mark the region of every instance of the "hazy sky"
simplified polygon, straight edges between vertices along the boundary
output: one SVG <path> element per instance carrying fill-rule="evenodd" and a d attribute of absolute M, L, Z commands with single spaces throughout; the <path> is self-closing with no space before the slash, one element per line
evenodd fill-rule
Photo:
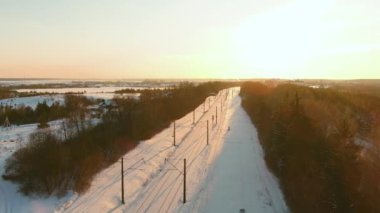
<path fill-rule="evenodd" d="M 0 0 L 0 78 L 13 77 L 82 78 L 273 78 L 380 78 L 380 0 L 137 0 Z"/>

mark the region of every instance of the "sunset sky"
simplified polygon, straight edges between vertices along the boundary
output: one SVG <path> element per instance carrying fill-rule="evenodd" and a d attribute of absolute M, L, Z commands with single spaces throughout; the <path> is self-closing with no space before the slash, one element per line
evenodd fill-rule
<path fill-rule="evenodd" d="M 336 79 L 367 78 L 380 78 L 380 0 L 206 0 L 7 0 L 0 0 L 0 78 L 179 78 L 332 78 Z"/>

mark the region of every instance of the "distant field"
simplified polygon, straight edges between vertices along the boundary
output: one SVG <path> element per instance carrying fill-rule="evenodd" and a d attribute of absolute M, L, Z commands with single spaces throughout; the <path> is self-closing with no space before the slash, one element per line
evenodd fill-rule
<path fill-rule="evenodd" d="M 50 88 L 44 89 L 46 88 L 40 89 L 18 89 L 15 91 L 20 92 L 28 92 L 47 93 L 113 93 L 118 90 L 127 89 L 135 89 L 137 90 L 146 89 L 146 87 L 120 87 L 111 86 L 107 87 L 100 87 L 72 88 L 69 87 L 65 88 Z"/>

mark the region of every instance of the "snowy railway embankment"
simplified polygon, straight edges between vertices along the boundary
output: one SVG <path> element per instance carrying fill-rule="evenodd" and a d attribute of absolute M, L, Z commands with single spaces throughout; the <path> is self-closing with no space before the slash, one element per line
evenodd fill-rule
<path fill-rule="evenodd" d="M 95 177 L 89 190 L 84 195 L 70 194 L 63 198 L 37 199 L 27 198 L 16 192 L 16 185 L 0 180 L 0 212 L 151 212 L 239 212 L 241 208 L 249 212 L 286 212 L 287 210 L 282 194 L 275 179 L 267 169 L 263 157 L 263 153 L 259 144 L 256 131 L 240 104 L 239 89 L 224 90 L 215 96 L 208 97 L 205 102 L 198 107 L 191 113 L 178 120 L 169 127 L 149 140 L 143 141 L 133 150 L 124 155 L 124 196 L 125 204 L 122 204 L 121 191 L 121 163 L 119 162 L 102 171 Z M 8 142 L 2 144 L 1 157 L 0 161 L 2 165 L 15 147 Z"/>
<path fill-rule="evenodd" d="M 121 204 L 121 164 L 117 163 L 102 172 L 97 176 L 88 192 L 81 196 L 75 196 L 68 202 L 60 206 L 56 211 L 67 212 L 105 212 L 109 211 L 120 212 L 237 212 L 241 209 L 245 209 L 249 212 L 286 212 L 287 209 L 280 190 L 275 179 L 266 168 L 261 148 L 258 142 L 256 132 L 240 105 L 240 97 L 238 97 L 238 89 L 224 90 L 214 97 L 210 97 L 193 112 L 175 122 L 175 135 L 174 131 L 174 124 L 151 139 L 140 143 L 138 147 L 124 156 L 124 190 L 125 204 Z M 186 167 L 186 181 L 184 177 L 184 167 Z M 231 174 L 226 176 L 225 172 Z"/>

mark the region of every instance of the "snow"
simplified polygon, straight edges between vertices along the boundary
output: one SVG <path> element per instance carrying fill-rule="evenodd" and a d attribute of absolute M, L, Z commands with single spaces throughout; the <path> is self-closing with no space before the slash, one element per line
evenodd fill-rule
<path fill-rule="evenodd" d="M 15 126 L 7 127 L 0 127 L 0 142 L 13 142 L 22 140 L 27 139 L 24 137 L 26 137 L 31 133 L 37 129 L 37 124 L 28 124 L 26 125 Z"/>
<path fill-rule="evenodd" d="M 248 212 L 286 212 L 287 208 L 276 180 L 266 167 L 263 158 L 263 153 L 257 138 L 256 130 L 240 105 L 240 98 L 236 87 L 233 94 L 226 91 L 220 92 L 216 99 L 210 96 L 211 104 L 210 108 L 207 101 L 195 110 L 195 120 L 193 124 L 193 112 L 176 121 L 176 147 L 173 146 L 173 124 L 149 140 L 143 141 L 133 150 L 124 156 L 124 165 L 125 205 L 121 204 L 120 183 L 121 185 L 120 161 L 101 172 L 95 177 L 89 190 L 82 195 L 70 194 L 61 199 L 52 198 L 48 199 L 32 199 L 26 198 L 17 193 L 14 184 L 0 180 L 0 207 L 0 212 L 40 212 L 44 209 L 48 212 L 211 212 L 238 212 L 242 207 Z M 187 193 L 187 202 L 183 205 L 183 161 L 185 157 L 187 162 L 187 177 L 186 181 Z M 6 154 L 0 156 L 0 167 L 4 165 L 5 156 L 10 154 L 4 150 Z M 212 122 L 212 117 L 218 107 L 218 122 Z M 207 120 L 209 120 L 209 145 L 206 144 L 207 140 Z M 204 114 L 204 105 L 206 110 Z"/>
<path fill-rule="evenodd" d="M 149 140 L 141 142 L 137 148 L 124 156 L 124 163 L 125 205 L 121 204 L 120 183 L 121 185 L 120 164 L 119 162 L 97 175 L 89 191 L 83 195 L 74 197 L 67 203 L 62 205 L 58 210 L 64 212 L 160 212 L 238 212 L 240 208 L 244 208 L 250 212 L 283 212 L 287 211 L 281 192 L 275 179 L 266 168 L 262 153 L 255 130 L 240 105 L 240 98 L 235 90 L 233 100 L 230 96 L 225 102 L 223 113 L 220 112 L 220 103 L 223 97 L 221 92 L 208 111 L 208 104 L 205 105 L 207 112 L 203 114 L 203 104 L 196 109 L 196 120 L 194 126 L 191 121 L 194 114 L 190 113 L 181 119 L 176 121 L 176 136 L 177 146 L 173 148 L 173 125 Z M 187 203 L 183 205 L 183 158 L 187 159 Z M 206 145 L 206 129 L 207 119 L 210 123 L 210 145 Z M 211 118 L 215 113 L 215 107 L 218 107 L 218 123 L 211 124 Z M 234 139 L 236 147 L 229 150 Z M 229 175 L 225 175 L 224 171 L 229 171 Z M 235 204 L 227 208 L 231 202 Z"/>
<path fill-rule="evenodd" d="M 27 85 L 46 84 L 70 84 L 74 81 L 70 80 L 61 80 L 55 79 L 57 80 L 48 79 L 42 80 L 44 79 L 28 79 L 30 80 L 24 79 L 16 79 L 12 80 L 0 79 L 0 85 L 7 86 Z"/>
<path fill-rule="evenodd" d="M 134 89 L 138 89 L 140 88 L 130 87 L 115 87 L 111 86 L 109 87 L 90 87 L 70 88 L 71 87 L 63 88 L 56 88 L 36 89 L 19 89 L 15 91 L 20 92 L 28 92 L 47 93 L 58 93 L 62 94 L 67 93 L 113 93 L 118 90 L 129 88 Z"/>
<path fill-rule="evenodd" d="M 252 124 L 247 114 L 241 107 L 235 106 L 230 119 L 230 130 L 226 135 L 224 139 L 224 147 L 214 167 L 210 168 L 205 187 L 202 192 L 198 196 L 198 200 L 194 203 L 201 202 L 201 207 L 195 212 L 239 212 L 240 209 L 245 209 L 246 212 L 287 212 L 287 208 L 276 179 L 268 170 L 265 163 L 263 151 L 260 145 L 255 127 Z M 240 105 L 240 101 L 233 103 Z"/>
<path fill-rule="evenodd" d="M 0 213 L 15 212 L 36 212 L 40 213 L 48 212 L 52 212 L 59 203 L 65 202 L 69 198 L 73 196 L 69 194 L 65 197 L 60 199 L 54 198 L 43 199 L 29 198 L 26 197 L 17 192 L 17 185 L 14 184 L 8 181 L 6 181 L 0 178 Z M 26 143 L 30 134 L 37 130 L 38 124 L 29 124 L 27 125 L 13 126 L 5 128 L 0 126 L 0 174 L 4 174 L 6 159 L 10 157 L 18 148 Z M 50 129 L 54 130 L 58 130 L 61 120 L 57 120 L 49 122 Z"/>
<path fill-rule="evenodd" d="M 100 99 L 110 100 L 114 98 L 115 97 L 127 98 L 131 98 L 138 99 L 140 97 L 140 93 L 125 93 L 121 94 L 111 93 L 87 93 L 83 95 L 89 98 Z"/>
<path fill-rule="evenodd" d="M 25 106 L 29 106 L 34 109 L 35 109 L 39 102 L 40 103 L 46 102 L 48 106 L 50 106 L 55 102 L 59 102 L 62 106 L 64 103 L 64 95 L 62 94 L 56 94 L 52 95 L 39 95 L 27 97 L 22 97 L 3 99 L 0 100 L 0 105 L 6 106 L 5 105 L 16 107 L 23 105 Z M 114 98 L 115 94 L 118 97 L 124 97 L 137 98 L 141 95 L 139 93 L 123 94 L 117 94 L 110 92 L 100 92 L 98 93 L 85 93 L 80 95 L 82 95 L 89 98 L 100 99 L 110 100 Z"/>
<path fill-rule="evenodd" d="M 44 101 L 50 106 L 55 102 L 60 102 L 58 103 L 62 104 L 64 103 L 64 99 L 63 95 L 40 95 L 38 96 L 24 97 L 14 98 L 4 99 L 0 100 L 0 105 L 16 106 L 17 107 L 21 105 L 28 106 L 29 106 L 34 109 L 35 109 L 38 104 L 39 103 L 43 103 Z"/>
<path fill-rule="evenodd" d="M 96 87 L 76 88 L 72 88 L 66 87 L 68 88 L 57 88 L 37 89 L 19 89 L 15 91 L 20 92 L 27 92 L 48 93 L 54 93 L 58 94 L 73 93 L 80 93 L 84 96 L 89 98 L 109 100 L 113 98 L 115 94 L 114 92 L 118 90 L 129 88 L 130 87 Z M 134 89 L 138 89 L 140 88 L 136 88 Z"/>
<path fill-rule="evenodd" d="M 35 89 L 19 89 L 15 91 L 20 92 L 26 92 L 47 93 L 63 94 L 68 93 L 79 93 L 84 96 L 89 98 L 100 99 L 110 100 L 110 99 L 114 98 L 115 95 L 124 97 L 126 96 L 130 97 L 135 98 L 140 96 L 140 93 L 133 93 L 115 94 L 115 91 L 125 89 L 137 89 L 135 90 L 150 89 L 154 88 L 157 89 L 163 89 L 163 87 L 144 87 L 140 86 L 128 87 L 106 86 L 108 87 L 95 87 L 73 88 L 69 88 L 71 87 L 63 88 L 57 88 Z M 54 95 L 49 96 L 54 98 Z M 58 95 L 61 96 L 63 95 Z"/>

